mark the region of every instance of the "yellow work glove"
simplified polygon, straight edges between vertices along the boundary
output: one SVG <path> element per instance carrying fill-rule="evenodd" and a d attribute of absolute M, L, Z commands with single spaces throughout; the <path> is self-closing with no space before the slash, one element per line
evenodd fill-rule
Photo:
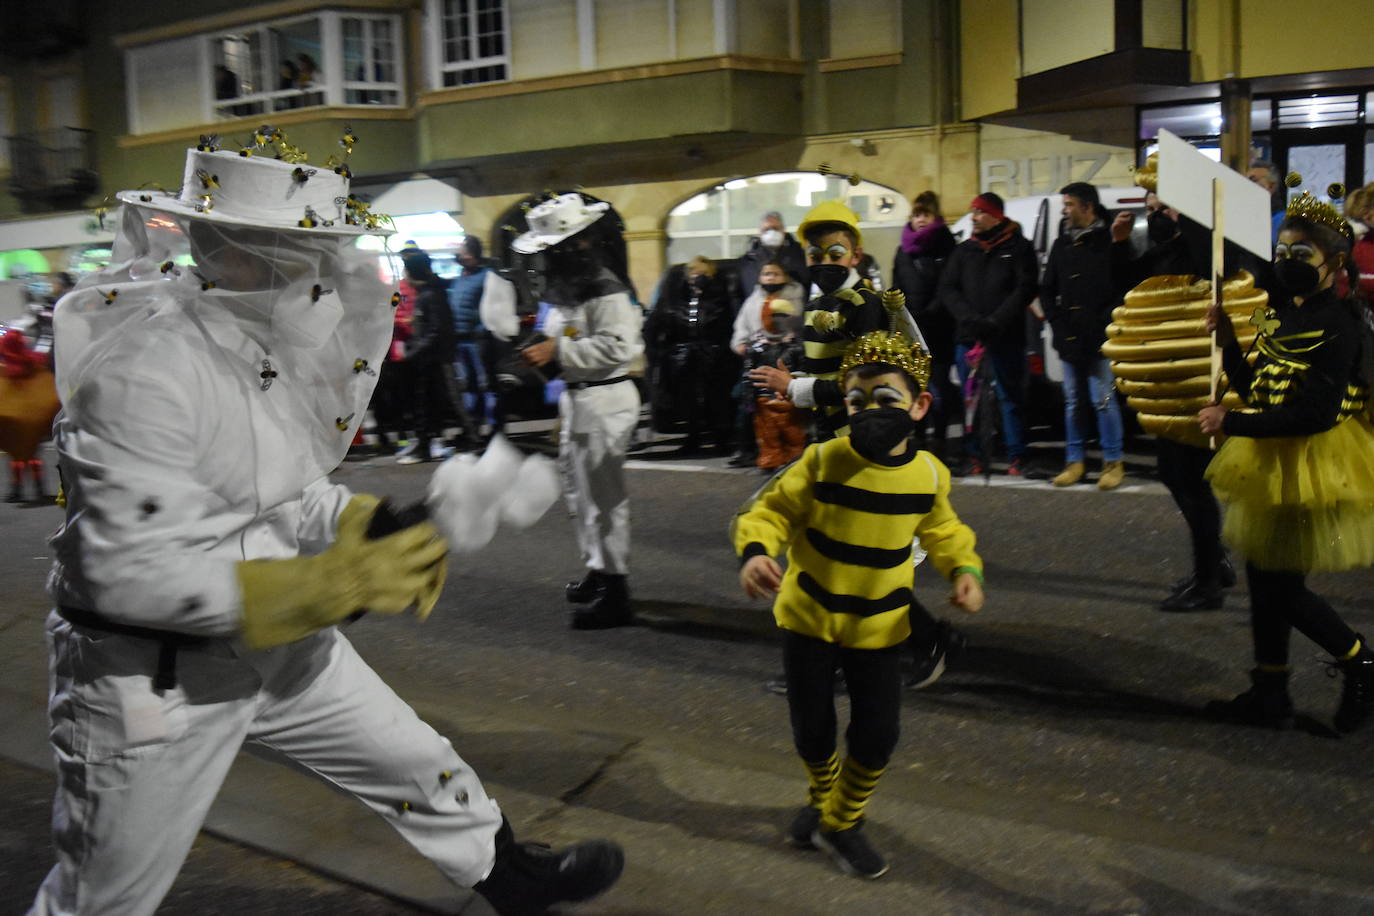
<path fill-rule="evenodd" d="M 238 563 L 237 572 L 243 600 L 243 639 L 250 648 L 262 649 L 295 641 L 341 621 L 359 609 L 394 615 L 415 605 L 419 618 L 426 618 L 439 597 L 446 574 L 447 544 L 429 521 L 371 541 L 365 534 L 380 501 L 363 493 L 353 497 L 340 515 L 335 543 L 320 555 L 276 560 L 251 560 Z"/>

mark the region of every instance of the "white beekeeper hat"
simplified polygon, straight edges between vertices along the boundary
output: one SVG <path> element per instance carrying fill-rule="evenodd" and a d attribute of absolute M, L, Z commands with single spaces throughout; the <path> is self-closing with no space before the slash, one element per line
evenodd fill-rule
<path fill-rule="evenodd" d="M 604 216 L 610 210 L 610 203 L 603 201 L 588 203 L 578 192 L 568 192 L 543 201 L 531 208 L 525 215 L 529 230 L 511 242 L 511 248 L 520 254 L 534 254 L 554 245 L 582 231 Z"/>

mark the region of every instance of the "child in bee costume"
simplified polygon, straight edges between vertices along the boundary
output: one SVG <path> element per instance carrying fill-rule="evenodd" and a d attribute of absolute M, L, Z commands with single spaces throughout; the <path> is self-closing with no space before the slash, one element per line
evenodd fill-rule
<path fill-rule="evenodd" d="M 544 327 L 547 339 L 523 348 L 524 359 L 535 367 L 557 362 L 567 387 L 560 400 L 561 436 L 559 458 L 565 493 L 585 569 L 584 578 L 568 583 L 565 597 L 577 606 L 570 621 L 574 629 L 601 629 L 625 625 L 633 619 L 628 590 L 630 509 L 622 465 L 638 420 L 640 397 L 629 374 L 631 361 L 642 351 L 641 315 L 631 298 L 631 284 L 626 274 L 621 224 L 611 205 L 574 191 L 543 199 L 525 213 L 529 230 L 512 241 L 511 248 L 520 255 L 543 254 L 546 299 L 553 304 Z"/>
<path fill-rule="evenodd" d="M 1345 681 L 1334 723 L 1338 732 L 1352 732 L 1366 723 L 1374 709 L 1374 652 L 1306 582 L 1307 573 L 1374 566 L 1374 428 L 1370 421 L 1370 338 L 1363 307 L 1335 293 L 1336 276 L 1350 264 L 1351 234 L 1348 225 L 1332 206 L 1305 193 L 1291 201 L 1275 247 L 1275 276 L 1284 295 L 1272 313 L 1254 315 L 1256 361 L 1248 364 L 1230 319 L 1214 305 L 1208 314 L 1208 327 L 1217 329 L 1227 380 L 1247 405 L 1243 410 L 1209 405 L 1198 414 L 1203 434 L 1226 437 L 1208 468 L 1207 477 L 1226 512 L 1222 537 L 1245 558 L 1249 585 L 1255 662 L 1250 689 L 1232 700 L 1210 704 L 1211 712 L 1244 723 L 1280 728 L 1293 724 L 1294 708 L 1287 689 L 1289 640 L 1294 628 L 1331 654 Z"/>
<path fill-rule="evenodd" d="M 31 914 L 152 914 L 173 881 L 238 750 L 246 745 L 286 756 L 377 812 L 457 885 L 477 888 L 502 913 L 526 912 L 598 892 L 616 879 L 622 854 L 612 843 L 585 843 L 556 854 L 519 845 L 471 767 L 372 672 L 335 625 L 356 612 L 428 614 L 443 587 L 447 546 L 428 522 L 374 540 L 366 533 L 380 502 L 329 481 L 359 426 L 390 338 L 392 296 L 376 279 L 376 260 L 353 247 L 359 235 L 376 230 L 376 219 L 350 197 L 346 175 L 267 157 L 295 149 L 267 129 L 257 156 L 204 148 L 188 151 L 181 193 L 121 192 L 123 210 L 110 268 L 84 280 L 55 309 L 57 377 L 63 405 L 54 434 L 68 504 L 49 584 L 56 608 L 48 619 L 51 739 L 58 777 L 53 823 L 57 862 L 37 893 Z"/>
<path fill-rule="evenodd" d="M 845 390 L 849 435 L 814 444 L 742 510 L 732 526 L 732 541 L 742 563 L 739 580 L 749 597 L 775 596 L 773 616 L 784 633 L 783 657 L 794 743 L 809 775 L 809 796 L 785 835 L 791 845 L 824 848 L 846 873 L 874 879 L 889 867 L 862 832 L 864 809 L 897 744 L 901 688 L 899 646 L 910 634 L 912 538 L 917 539 L 941 574 L 954 583 L 953 603 L 971 613 L 982 607 L 982 562 L 975 550 L 975 536 L 950 506 L 950 474 L 943 464 L 912 441 L 932 398 L 925 389 L 931 360 L 924 348 L 899 331 L 875 331 L 863 336 L 844 351 L 836 376 Z M 837 666 L 843 673 L 852 704 L 845 757 L 839 758 L 833 693 Z M 786 551 L 788 563 L 785 574 L 772 558 Z"/>

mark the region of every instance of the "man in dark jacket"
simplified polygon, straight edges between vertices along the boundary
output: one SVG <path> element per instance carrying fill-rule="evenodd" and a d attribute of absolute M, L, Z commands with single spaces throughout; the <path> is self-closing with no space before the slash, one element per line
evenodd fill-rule
<path fill-rule="evenodd" d="M 802 285 L 804 290 L 809 288 L 807 261 L 802 247 L 795 238 L 785 231 L 781 215 L 776 211 L 770 211 L 761 216 L 759 235 L 751 241 L 750 248 L 736 261 L 737 288 L 735 292 L 735 302 L 741 302 L 753 292 L 758 281 L 758 275 L 763 266 L 770 261 L 776 261 L 782 265 L 791 278 Z"/>
<path fill-rule="evenodd" d="M 1025 312 L 1037 291 L 1037 267 L 1035 251 L 1017 223 L 1005 217 L 1002 198 L 988 191 L 976 197 L 970 205 L 974 234 L 954 249 L 940 278 L 939 299 L 955 321 L 955 361 L 961 385 L 971 373 L 968 352 L 979 342 L 993 369 L 994 385 L 1001 410 L 1004 440 L 1009 462 L 1008 475 L 1025 475 L 1023 422 L 1021 416 L 1026 368 L 1025 349 Z M 966 473 L 980 473 L 985 459 L 974 436 L 965 436 Z"/>
<path fill-rule="evenodd" d="M 1096 486 L 1102 491 L 1117 488 L 1124 478 L 1122 418 L 1109 361 L 1100 353 L 1113 308 L 1121 299 L 1113 278 L 1111 249 L 1112 237 L 1095 186 L 1079 181 L 1062 188 L 1065 229 L 1052 246 L 1041 285 L 1041 305 L 1052 328 L 1054 345 L 1064 365 L 1066 461 L 1064 470 L 1053 480 L 1054 486 L 1071 486 L 1083 478 L 1085 468 L 1084 433 L 1078 414 L 1078 401 L 1086 393 L 1095 411 L 1103 454 L 1103 469 Z"/>

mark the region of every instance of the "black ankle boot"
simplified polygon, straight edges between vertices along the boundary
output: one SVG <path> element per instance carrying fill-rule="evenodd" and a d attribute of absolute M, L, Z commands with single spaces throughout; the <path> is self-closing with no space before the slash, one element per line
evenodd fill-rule
<path fill-rule="evenodd" d="M 1356 634 L 1363 646 L 1355 658 L 1338 663 L 1344 676 L 1344 684 L 1340 704 L 1334 718 L 1335 728 L 1342 733 L 1351 733 L 1367 722 L 1374 710 L 1374 653 L 1365 645 L 1364 636 Z"/>
<path fill-rule="evenodd" d="M 586 607 L 576 609 L 573 613 L 571 624 L 573 629 L 605 629 L 628 625 L 634 616 L 630 605 L 627 579 L 626 575 L 616 575 L 601 573 L 602 589 L 594 601 Z"/>
<path fill-rule="evenodd" d="M 594 601 L 601 593 L 604 587 L 605 574 L 597 570 L 588 570 L 581 579 L 570 581 L 565 587 L 565 595 L 568 601 L 575 604 L 585 604 Z"/>
<path fill-rule="evenodd" d="M 1271 672 L 1255 669 L 1249 673 L 1253 684 L 1250 689 L 1230 700 L 1209 702 L 1205 709 L 1209 715 L 1231 722 L 1281 730 L 1291 728 L 1294 723 L 1294 706 L 1287 690 L 1288 672 Z"/>
<path fill-rule="evenodd" d="M 595 896 L 613 885 L 623 871 L 624 853 L 618 844 L 605 840 L 585 841 L 557 851 L 541 844 L 515 842 L 509 822 L 504 819 L 496 837 L 496 857 L 490 875 L 473 887 L 502 916 L 532 916 L 543 913 L 553 904 L 566 901 L 582 901 Z"/>

